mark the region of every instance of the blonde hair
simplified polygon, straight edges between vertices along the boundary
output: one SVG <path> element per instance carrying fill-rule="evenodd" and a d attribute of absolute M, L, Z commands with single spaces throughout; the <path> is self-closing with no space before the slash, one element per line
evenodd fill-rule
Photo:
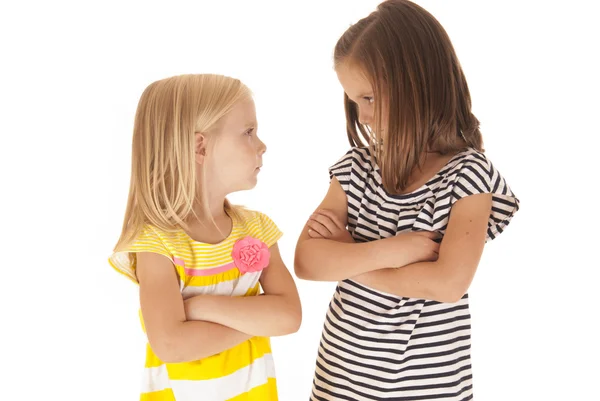
<path fill-rule="evenodd" d="M 157 81 L 149 85 L 141 95 L 135 117 L 132 148 L 132 163 L 129 195 L 121 235 L 113 251 L 124 250 L 143 230 L 144 225 L 149 224 L 169 232 L 185 226 L 186 219 L 194 214 L 193 205 L 199 202 L 204 212 L 208 212 L 207 194 L 199 190 L 206 181 L 204 175 L 197 178 L 195 152 L 197 132 L 206 133 L 241 100 L 252 96 L 250 90 L 239 80 L 221 75 L 209 74 L 191 74 L 175 76 Z M 225 211 L 236 214 L 235 208 L 225 199 Z M 209 136 L 206 140 L 214 142 Z"/>

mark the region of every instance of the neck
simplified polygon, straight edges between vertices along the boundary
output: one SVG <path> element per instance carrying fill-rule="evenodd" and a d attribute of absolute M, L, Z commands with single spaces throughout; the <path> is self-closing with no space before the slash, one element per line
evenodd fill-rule
<path fill-rule="evenodd" d="M 207 222 L 220 220 L 227 217 L 224 207 L 225 199 L 225 194 L 219 194 L 216 192 L 211 191 L 207 191 L 208 195 L 206 209 L 203 207 L 201 202 L 198 202 L 194 205 L 193 210 L 196 216 L 195 218 L 192 214 L 191 219 L 196 220 L 199 222 Z"/>

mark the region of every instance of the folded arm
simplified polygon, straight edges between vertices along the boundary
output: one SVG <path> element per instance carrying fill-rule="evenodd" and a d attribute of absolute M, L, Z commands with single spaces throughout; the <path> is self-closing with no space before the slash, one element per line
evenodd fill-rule
<path fill-rule="evenodd" d="M 436 234 L 414 233 L 362 243 L 354 243 L 346 229 L 348 216 L 347 211 L 348 206 L 346 195 L 337 179 L 333 177 L 328 192 L 317 211 L 304 227 L 297 244 L 295 254 L 295 273 L 299 278 L 316 281 L 339 281 L 372 271 L 386 268 L 403 266 L 418 260 L 429 260 L 438 246 L 431 240 Z M 321 231 L 322 235 L 317 232 Z"/>
<path fill-rule="evenodd" d="M 137 254 L 137 274 L 140 290 L 140 302 L 143 319 L 149 343 L 153 351 L 163 362 L 172 363 L 195 361 L 219 353 L 235 346 L 249 339 L 252 335 L 217 323 L 202 321 L 187 321 L 185 313 L 184 304 L 180 291 L 177 276 L 172 262 L 164 256 L 158 254 L 145 252 Z"/>
<path fill-rule="evenodd" d="M 282 259 L 277 244 L 270 247 L 270 265 L 262 271 L 260 281 L 264 293 L 259 296 L 236 297 L 209 295 L 201 295 L 185 300 L 186 318 L 193 320 L 202 320 L 220 324 L 256 336 L 277 336 L 291 334 L 299 329 L 301 322 L 301 309 L 299 297 L 294 281 Z"/>
<path fill-rule="evenodd" d="M 427 299 L 450 303 L 457 302 L 467 291 L 473 279 L 483 251 L 491 208 L 492 200 L 492 194 L 480 194 L 469 196 L 457 201 L 452 207 L 446 232 L 441 244 L 437 261 L 416 263 L 395 269 L 383 269 L 356 276 L 353 280 L 375 289 L 400 296 Z"/>

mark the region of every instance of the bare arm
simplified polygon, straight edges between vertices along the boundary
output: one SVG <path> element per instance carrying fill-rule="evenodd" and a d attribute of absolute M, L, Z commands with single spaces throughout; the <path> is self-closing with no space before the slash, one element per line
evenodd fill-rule
<path fill-rule="evenodd" d="M 415 246 L 427 251 L 428 242 L 433 242 L 425 236 L 413 235 L 405 235 L 362 243 L 322 238 L 318 236 L 314 238 L 309 234 L 310 219 L 301 234 L 296 247 L 294 267 L 296 275 L 302 279 L 318 281 L 338 281 L 371 271 L 385 268 L 403 266 L 417 260 L 428 259 L 415 250 Z M 331 180 L 330 187 L 326 196 L 319 207 L 322 212 L 317 213 L 316 220 L 322 219 L 325 228 L 327 218 L 323 218 L 322 213 L 332 213 L 331 219 L 345 231 L 347 224 L 347 197 L 336 177 Z"/>
<path fill-rule="evenodd" d="M 466 197 L 456 202 L 451 210 L 447 230 L 440 247 L 439 257 L 437 261 L 411 264 L 397 269 L 385 269 L 356 276 L 353 280 L 378 290 L 406 297 L 420 298 L 452 303 L 459 301 L 467 291 L 474 276 L 482 254 L 485 242 L 488 221 L 491 210 L 492 194 L 480 194 Z"/>
<path fill-rule="evenodd" d="M 183 299 L 180 292 L 175 270 L 171 261 L 162 255 L 151 253 L 137 253 L 137 273 L 140 289 L 140 299 L 141 309 L 148 340 L 153 351 L 163 362 L 172 363 L 194 361 L 219 353 L 247 340 L 253 336 L 225 326 L 209 322 L 195 321 L 186 321 Z"/>
<path fill-rule="evenodd" d="M 265 295 L 257 296 L 237 297 L 201 295 L 185 300 L 186 315 L 188 319 L 203 320 L 221 324 L 255 336 L 277 336 L 290 334 L 298 330 L 301 322 L 301 309 L 299 297 L 294 281 L 284 263 L 281 257 L 277 243 L 270 247 L 270 262 L 268 267 L 262 272 L 260 281 Z"/>

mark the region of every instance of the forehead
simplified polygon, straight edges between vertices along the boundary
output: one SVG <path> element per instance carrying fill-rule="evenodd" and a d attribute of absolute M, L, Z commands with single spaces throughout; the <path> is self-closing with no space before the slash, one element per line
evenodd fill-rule
<path fill-rule="evenodd" d="M 230 112 L 225 115 L 216 125 L 216 128 L 225 131 L 236 131 L 250 125 L 256 125 L 256 113 L 255 104 L 252 98 L 248 98 L 240 101 L 235 104 Z"/>
<path fill-rule="evenodd" d="M 335 70 L 339 80 L 345 92 L 351 100 L 356 102 L 359 98 L 367 95 L 371 96 L 373 93 L 372 87 L 368 79 L 359 67 L 346 63 L 342 63 L 337 66 Z"/>

